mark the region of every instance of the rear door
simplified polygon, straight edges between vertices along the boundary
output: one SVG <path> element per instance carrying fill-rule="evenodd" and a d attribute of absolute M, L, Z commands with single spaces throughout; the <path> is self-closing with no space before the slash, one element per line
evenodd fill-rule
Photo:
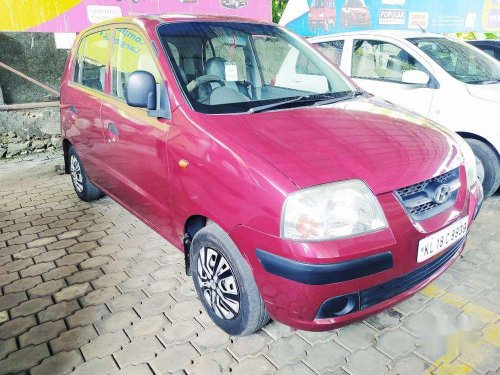
<path fill-rule="evenodd" d="M 349 53 L 350 61 L 345 61 L 345 66 L 348 70 L 347 72 L 361 88 L 375 95 L 383 98 L 393 103 L 403 106 L 428 118 L 435 90 L 436 84 L 431 69 L 414 56 L 403 46 L 387 40 L 371 38 L 360 38 L 352 40 L 352 48 Z M 402 82 L 402 74 L 408 70 L 420 70 L 425 72 L 432 78 L 428 85 L 407 84 Z"/>
<path fill-rule="evenodd" d="M 106 165 L 109 175 L 105 188 L 119 201 L 158 229 L 165 231 L 170 219 L 169 194 L 167 162 L 167 139 L 171 121 L 148 116 L 147 109 L 129 107 L 125 100 L 127 80 L 131 73 L 138 70 L 148 71 L 156 78 L 158 98 L 161 84 L 165 84 L 164 76 L 159 69 L 148 40 L 139 29 L 129 26 L 115 28 L 114 42 L 110 69 L 111 80 L 110 95 L 103 101 L 102 116 L 106 146 Z"/>
<path fill-rule="evenodd" d="M 88 175 L 93 182 L 101 186 L 105 180 L 105 172 L 102 167 L 106 152 L 101 119 L 101 109 L 102 101 L 105 95 L 108 66 L 110 38 L 111 30 L 106 28 L 93 31 L 83 37 L 80 41 L 74 66 L 73 79 L 68 85 L 66 97 L 70 98 L 61 109 L 65 118 L 69 119 L 68 124 L 67 134 L 81 159 Z"/>

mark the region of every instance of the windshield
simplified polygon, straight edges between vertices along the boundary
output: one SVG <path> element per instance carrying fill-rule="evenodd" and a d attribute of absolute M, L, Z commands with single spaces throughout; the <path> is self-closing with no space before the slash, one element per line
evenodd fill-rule
<path fill-rule="evenodd" d="M 462 43 L 444 38 L 412 38 L 408 40 L 415 45 L 429 56 L 453 77 L 465 83 L 472 84 L 491 83 L 500 80 L 500 65 L 475 49 Z"/>
<path fill-rule="evenodd" d="M 311 98 L 319 100 L 331 97 L 350 96 L 355 89 L 335 68 L 312 47 L 302 40 L 279 28 L 271 25 L 234 22 L 207 22 L 194 21 L 165 24 L 159 27 L 158 32 L 163 45 L 180 85 L 192 107 L 199 112 L 212 113 L 252 112 L 252 108 L 275 103 L 289 102 L 289 106 L 312 105 Z"/>

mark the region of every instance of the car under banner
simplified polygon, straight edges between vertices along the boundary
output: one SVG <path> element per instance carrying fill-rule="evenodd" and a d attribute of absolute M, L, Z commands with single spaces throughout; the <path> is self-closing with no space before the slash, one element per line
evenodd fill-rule
<path fill-rule="evenodd" d="M 271 20 L 271 6 L 269 0 L 119 0 L 0 0 L 0 31 L 20 31 L 66 33 L 76 33 L 95 23 L 117 17 L 131 15 L 177 13 L 200 14 L 210 14 L 240 16 L 260 20 Z"/>
<path fill-rule="evenodd" d="M 446 33 L 465 31 L 500 31 L 500 0 L 290 0 L 279 23 L 303 36 L 311 36 L 367 29 L 380 29 L 423 30 L 431 32 Z"/>

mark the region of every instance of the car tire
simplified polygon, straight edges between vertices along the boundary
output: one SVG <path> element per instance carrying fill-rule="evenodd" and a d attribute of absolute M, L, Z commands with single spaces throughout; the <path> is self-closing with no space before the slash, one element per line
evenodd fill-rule
<path fill-rule="evenodd" d="M 74 148 L 71 146 L 68 152 L 69 165 L 70 173 L 74 188 L 77 195 L 81 200 L 86 201 L 92 201 L 100 198 L 105 195 L 98 187 L 91 183 L 89 179 L 81 161 Z"/>
<path fill-rule="evenodd" d="M 494 194 L 498 189 L 500 185 L 500 161 L 498 156 L 492 148 L 486 144 L 476 139 L 465 139 L 473 151 L 477 159 L 478 171 L 478 176 L 481 180 L 481 174 L 485 175 L 481 182 L 483 186 L 484 196 L 488 197 Z M 483 167 L 483 171 L 479 170 Z"/>
<path fill-rule="evenodd" d="M 194 284 L 199 298 L 210 317 L 218 327 L 230 335 L 245 336 L 260 330 L 270 319 L 266 308 L 253 277 L 251 269 L 230 237 L 217 224 L 209 224 L 196 233 L 191 243 L 191 271 Z M 217 277 L 221 275 L 225 275 L 221 280 Z M 221 299 L 222 293 L 227 298 Z"/>

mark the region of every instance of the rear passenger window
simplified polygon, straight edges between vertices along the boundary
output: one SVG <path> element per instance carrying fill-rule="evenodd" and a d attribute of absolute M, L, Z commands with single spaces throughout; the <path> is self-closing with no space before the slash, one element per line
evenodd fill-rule
<path fill-rule="evenodd" d="M 147 45 L 147 41 L 135 30 L 121 28 L 116 30 L 114 41 L 113 55 L 111 67 L 112 77 L 112 95 L 124 100 L 126 91 L 126 83 L 130 74 L 137 70 L 146 71 L 152 74 L 156 80 L 158 91 L 161 80 L 160 73 L 150 52 Z"/>
<path fill-rule="evenodd" d="M 85 37 L 79 49 L 77 58 L 79 62 L 77 65 L 78 71 L 75 70 L 76 77 L 75 81 L 85 86 L 95 90 L 103 92 L 104 90 L 105 74 L 109 54 L 108 43 L 110 36 L 110 30 L 104 30 L 99 32 L 91 34 Z M 80 61 L 80 55 L 82 55 Z"/>
<path fill-rule="evenodd" d="M 340 65 L 344 44 L 344 40 L 336 40 L 334 41 L 321 42 L 314 45 L 330 60 L 330 61 L 336 65 Z"/>

